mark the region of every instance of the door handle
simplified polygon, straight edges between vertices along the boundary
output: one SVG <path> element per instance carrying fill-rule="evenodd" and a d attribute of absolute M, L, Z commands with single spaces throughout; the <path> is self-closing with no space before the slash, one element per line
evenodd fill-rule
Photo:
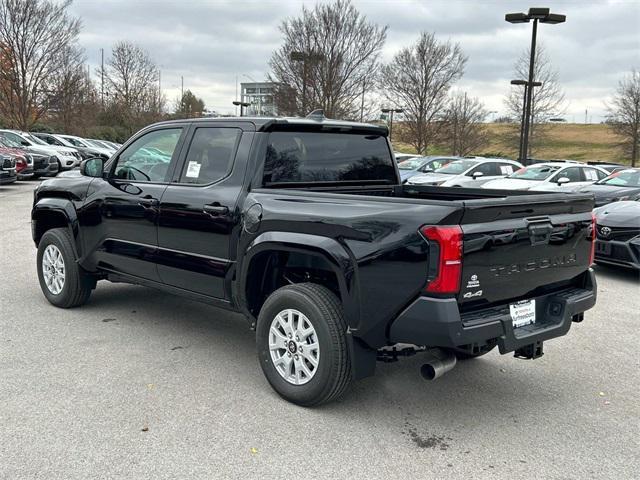
<path fill-rule="evenodd" d="M 223 206 L 217 202 L 212 204 L 208 204 L 203 206 L 203 212 L 213 216 L 224 215 L 228 214 L 230 208 Z"/>
<path fill-rule="evenodd" d="M 150 196 L 150 194 L 139 199 L 138 204 L 139 205 L 146 208 L 151 208 L 155 207 L 159 205 L 159 200 Z"/>

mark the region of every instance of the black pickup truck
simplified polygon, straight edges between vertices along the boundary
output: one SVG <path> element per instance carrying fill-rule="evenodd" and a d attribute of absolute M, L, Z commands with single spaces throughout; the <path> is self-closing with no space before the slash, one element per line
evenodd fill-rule
<path fill-rule="evenodd" d="M 543 341 L 564 335 L 596 301 L 596 285 L 592 269 L 594 241 L 591 194 L 553 194 L 401 185 L 385 127 L 329 120 L 318 115 L 299 119 L 267 118 L 194 119 L 158 123 L 138 132 L 107 161 L 97 158 L 84 160 L 78 175 L 44 181 L 35 191 L 31 230 L 38 249 L 37 266 L 41 288 L 48 301 L 61 308 L 74 307 L 86 302 L 99 279 L 140 284 L 243 313 L 256 336 L 259 363 L 272 387 L 285 399 L 308 407 L 338 398 L 354 380 L 374 374 L 376 360 L 394 360 L 401 355 L 424 351 L 423 375 L 432 379 L 452 368 L 458 358 L 475 358 L 495 348 L 529 359 L 542 355 Z"/>

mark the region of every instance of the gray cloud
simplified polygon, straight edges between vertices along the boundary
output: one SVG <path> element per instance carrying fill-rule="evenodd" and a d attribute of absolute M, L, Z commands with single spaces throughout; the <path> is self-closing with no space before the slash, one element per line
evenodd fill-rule
<path fill-rule="evenodd" d="M 303 5 L 313 6 L 314 2 L 306 1 L 245 0 L 232 2 L 184 0 L 180 2 L 153 0 L 79 0 L 72 7 L 73 13 L 82 17 L 84 26 L 81 41 L 93 66 L 98 66 L 101 47 L 107 51 L 117 40 L 131 40 L 145 47 L 161 67 L 165 92 L 171 101 L 179 92 L 180 76 L 185 77 L 185 86 L 204 98 L 208 107 L 221 111 L 232 111 L 231 102 L 235 94 L 235 80 L 246 81 L 245 73 L 259 81 L 267 75 L 269 54 L 280 45 L 281 37 L 278 27 L 284 17 L 300 14 Z M 514 11 L 525 11 L 530 5 L 524 2 L 435 0 L 429 1 L 400 0 L 392 1 L 354 0 L 355 5 L 371 20 L 390 27 L 382 58 L 389 59 L 399 49 L 415 40 L 421 31 L 434 31 L 440 39 L 459 42 L 469 58 L 465 75 L 458 86 L 483 99 L 491 110 L 503 110 L 502 97 L 507 91 L 514 61 L 529 44 L 531 25 L 512 25 L 504 22 L 504 13 Z M 597 121 L 604 112 L 603 100 L 610 95 L 621 77 L 633 67 L 640 68 L 640 4 L 635 1 L 575 1 L 552 1 L 552 10 L 567 15 L 567 23 L 559 25 L 540 25 L 539 34 L 558 72 L 569 103 L 568 117 L 589 108 Z"/>

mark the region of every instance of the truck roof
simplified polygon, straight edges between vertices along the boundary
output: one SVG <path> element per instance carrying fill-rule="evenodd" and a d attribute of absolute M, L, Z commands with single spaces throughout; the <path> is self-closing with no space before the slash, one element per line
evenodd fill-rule
<path fill-rule="evenodd" d="M 332 130 L 349 131 L 349 130 L 368 131 L 381 135 L 388 136 L 388 130 L 387 126 L 364 123 L 330 119 L 319 116 L 297 117 L 255 117 L 243 116 L 241 117 L 207 117 L 184 119 L 171 120 L 156 123 L 155 125 L 181 123 L 186 121 L 197 123 L 217 123 L 240 122 L 248 122 L 254 124 L 257 131 L 267 131 L 276 130 L 283 127 L 289 126 L 315 129 L 316 128 Z"/>

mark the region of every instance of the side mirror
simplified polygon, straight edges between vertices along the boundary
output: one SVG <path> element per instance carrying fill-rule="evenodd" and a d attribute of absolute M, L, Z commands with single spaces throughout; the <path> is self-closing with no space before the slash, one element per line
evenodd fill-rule
<path fill-rule="evenodd" d="M 435 171 L 432 168 L 428 167 L 424 167 L 420 169 L 420 172 L 425 173 L 431 173 Z"/>
<path fill-rule="evenodd" d="M 479 178 L 483 176 L 484 176 L 483 172 L 477 171 L 472 174 L 472 178 L 475 179 Z"/>
<path fill-rule="evenodd" d="M 562 177 L 557 180 L 557 185 L 561 186 L 562 185 L 569 183 L 570 183 L 570 179 L 566 177 Z"/>
<path fill-rule="evenodd" d="M 101 178 L 103 175 L 104 166 L 104 162 L 103 158 L 98 157 L 94 157 L 85 160 L 81 162 L 80 167 L 80 173 L 85 176 L 97 178 Z"/>

